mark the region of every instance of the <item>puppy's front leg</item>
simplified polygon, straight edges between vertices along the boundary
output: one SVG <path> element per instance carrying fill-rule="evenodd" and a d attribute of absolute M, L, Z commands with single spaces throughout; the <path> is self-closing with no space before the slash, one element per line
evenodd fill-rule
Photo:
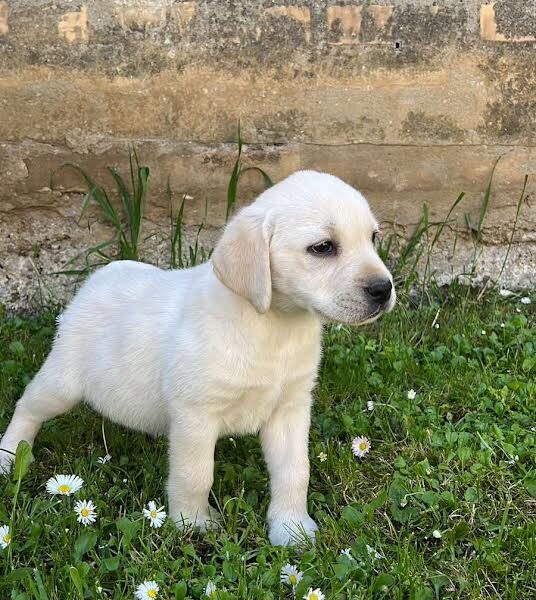
<path fill-rule="evenodd" d="M 169 437 L 169 465 L 168 494 L 170 515 L 178 527 L 182 528 L 192 524 L 204 531 L 212 526 L 216 525 L 216 513 L 209 505 L 208 498 L 213 482 L 214 454 L 218 433 L 216 424 L 208 422 L 199 422 L 195 419 L 183 419 L 171 425 Z"/>
<path fill-rule="evenodd" d="M 273 545 L 292 545 L 304 540 L 304 535 L 313 540 L 317 526 L 307 513 L 307 494 L 309 479 L 308 441 L 311 403 L 310 392 L 300 394 L 294 393 L 286 398 L 271 416 L 269 420 L 261 429 L 261 441 L 271 480 L 271 499 L 268 511 L 269 539 Z"/>

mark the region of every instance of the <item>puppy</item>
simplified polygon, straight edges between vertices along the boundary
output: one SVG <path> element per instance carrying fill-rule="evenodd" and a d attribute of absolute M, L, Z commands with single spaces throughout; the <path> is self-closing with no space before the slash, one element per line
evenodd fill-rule
<path fill-rule="evenodd" d="M 259 432 L 270 477 L 271 498 L 268 510 L 269 539 L 275 546 L 295 543 L 304 533 L 313 540 L 316 525 L 307 512 L 307 492 L 309 476 L 308 441 L 312 395 L 320 359 L 322 323 L 331 322 L 354 324 L 370 323 L 395 305 L 392 277 L 375 251 L 374 238 L 379 228 L 363 196 L 334 176 L 302 170 L 262 193 L 253 204 L 241 210 L 228 224 L 209 262 L 190 269 L 170 271 L 131 261 L 117 261 L 97 271 L 86 282 L 62 314 L 51 353 L 20 399 L 0 446 L 0 469 L 7 473 L 19 440 L 32 443 L 42 423 L 71 409 L 82 400 L 111 420 L 139 431 L 169 436 L 169 477 L 167 485 L 170 515 L 179 526 L 196 525 L 205 530 L 217 517 L 207 501 L 213 481 L 214 447 L 219 436 Z"/>

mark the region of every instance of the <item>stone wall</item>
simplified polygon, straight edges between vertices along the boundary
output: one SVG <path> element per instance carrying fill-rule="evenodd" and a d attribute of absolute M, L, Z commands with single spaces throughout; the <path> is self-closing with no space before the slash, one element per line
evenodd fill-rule
<path fill-rule="evenodd" d="M 244 164 L 261 166 L 276 180 L 299 168 L 313 168 L 337 174 L 366 194 L 385 226 L 409 236 L 427 203 L 432 221 L 441 221 L 460 192 L 466 194 L 436 251 L 434 265 L 443 280 L 468 269 L 474 251 L 467 214 L 475 224 L 495 160 L 500 156 L 484 227 L 477 279 L 499 275 L 526 173 L 531 176 L 502 282 L 512 286 L 533 286 L 536 269 L 536 209 L 532 198 L 536 162 L 536 3 L 519 0 L 437 0 L 322 1 L 318 0 L 194 0 L 10 0 L 0 3 L 0 303 L 16 309 L 33 307 L 37 298 L 67 298 L 72 291 L 68 279 L 50 275 L 81 250 L 110 234 L 100 222 L 76 224 L 85 186 L 79 176 L 66 168 L 50 176 L 63 162 L 74 161 L 105 182 L 107 164 L 126 171 L 129 142 L 135 145 L 142 162 L 151 168 L 147 231 L 161 232 L 147 242 L 147 257 L 166 265 L 169 204 L 168 181 L 174 205 L 187 193 L 186 220 L 191 227 L 200 222 L 208 205 L 208 244 L 212 243 L 224 215 L 227 183 L 236 154 L 236 129 L 239 118 L 245 142 Z M 251 172 L 240 183 L 240 200 L 249 201 L 262 187 L 260 178 Z"/>

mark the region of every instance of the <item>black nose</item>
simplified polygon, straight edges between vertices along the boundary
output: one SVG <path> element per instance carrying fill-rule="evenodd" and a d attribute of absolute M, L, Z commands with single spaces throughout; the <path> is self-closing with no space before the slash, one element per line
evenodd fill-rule
<path fill-rule="evenodd" d="M 392 282 L 388 279 L 378 279 L 369 283 L 369 286 L 364 289 L 370 297 L 377 303 L 381 304 L 385 303 L 390 299 L 392 287 Z"/>

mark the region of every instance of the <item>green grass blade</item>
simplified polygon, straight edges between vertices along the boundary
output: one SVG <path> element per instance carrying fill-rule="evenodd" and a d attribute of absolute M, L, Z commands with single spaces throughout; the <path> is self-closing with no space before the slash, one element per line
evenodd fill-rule
<path fill-rule="evenodd" d="M 252 166 L 242 169 L 239 174 L 239 178 L 243 174 L 249 171 L 256 171 L 260 173 L 263 179 L 263 183 L 266 189 L 273 186 L 274 184 L 273 180 L 270 177 L 264 170 L 256 166 Z"/>
<path fill-rule="evenodd" d="M 497 166 L 502 157 L 501 154 L 496 160 L 493 166 L 486 191 L 484 195 L 479 215 L 478 227 L 477 228 L 477 241 L 480 242 L 481 241 L 482 229 L 484 221 L 486 215 L 488 210 L 491 193 L 494 174 Z"/>
<path fill-rule="evenodd" d="M 528 196 L 525 195 L 529 177 L 526 173 L 524 180 L 522 191 L 516 207 L 516 212 L 512 229 L 508 244 L 507 249 L 497 280 L 500 280 L 505 268 L 511 248 L 516 230 L 521 207 L 523 203 Z"/>
<path fill-rule="evenodd" d="M 233 212 L 236 204 L 237 189 L 240 171 L 240 165 L 242 150 L 242 142 L 240 130 L 240 122 L 239 120 L 237 129 L 238 147 L 238 152 L 228 186 L 227 194 L 226 221 L 227 221 Z"/>

